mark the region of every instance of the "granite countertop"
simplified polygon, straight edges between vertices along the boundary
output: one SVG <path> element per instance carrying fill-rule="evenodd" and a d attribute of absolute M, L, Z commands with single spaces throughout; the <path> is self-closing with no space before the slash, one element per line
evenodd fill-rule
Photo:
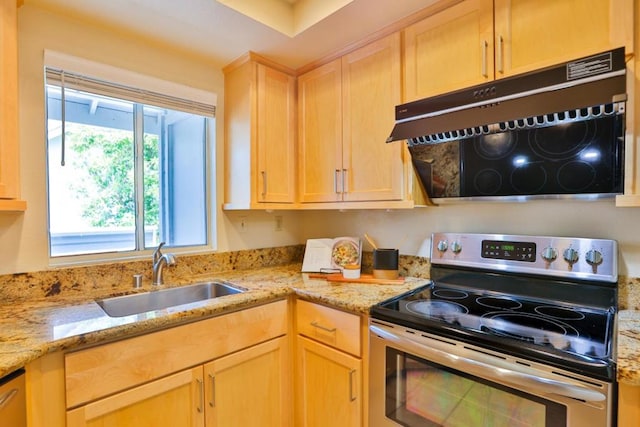
<path fill-rule="evenodd" d="M 309 279 L 308 274 L 300 274 L 300 264 L 284 266 L 225 272 L 191 277 L 191 283 L 220 279 L 228 281 L 247 291 L 241 293 L 166 309 L 118 318 L 108 317 L 94 301 L 95 295 L 85 296 L 62 293 L 52 298 L 17 301 L 1 301 L 0 306 L 0 377 L 12 372 L 48 353 L 94 344 L 161 329 L 231 311 L 269 302 L 295 294 L 306 299 L 360 314 L 368 314 L 370 307 L 378 302 L 427 283 L 426 279 L 407 277 L 404 284 L 390 285 L 328 282 L 321 279 Z"/>
<path fill-rule="evenodd" d="M 108 317 L 93 300 L 99 296 L 77 292 L 61 292 L 52 297 L 13 301 L 10 297 L 0 302 L 0 377 L 5 375 L 48 353 L 99 343 L 156 330 L 284 298 L 292 294 L 314 301 L 359 314 L 368 314 L 370 307 L 379 302 L 427 283 L 427 279 L 407 277 L 404 284 L 390 285 L 327 282 L 321 279 L 310 279 L 307 274 L 301 274 L 299 263 L 284 266 L 192 275 L 185 281 L 193 283 L 217 279 L 226 280 L 246 290 L 242 293 L 157 311 L 117 318 Z M 621 310 L 618 315 L 617 370 L 618 380 L 627 384 L 640 386 L 640 310 L 630 309 Z"/>
<path fill-rule="evenodd" d="M 640 386 L 640 310 L 623 310 L 618 313 L 617 374 L 618 381 L 629 385 Z"/>

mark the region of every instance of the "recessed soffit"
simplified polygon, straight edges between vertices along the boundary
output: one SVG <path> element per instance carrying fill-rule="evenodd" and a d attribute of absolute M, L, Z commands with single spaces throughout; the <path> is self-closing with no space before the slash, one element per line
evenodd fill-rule
<path fill-rule="evenodd" d="M 321 21 L 353 1 L 354 0 L 216 0 L 220 3 L 273 29 L 290 37 L 294 37 Z"/>

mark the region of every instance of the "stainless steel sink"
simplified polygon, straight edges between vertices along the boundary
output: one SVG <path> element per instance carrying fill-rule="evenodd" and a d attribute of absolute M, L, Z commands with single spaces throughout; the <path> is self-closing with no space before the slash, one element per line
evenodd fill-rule
<path fill-rule="evenodd" d="M 111 317 L 120 317 L 142 313 L 215 298 L 240 293 L 244 291 L 224 282 L 216 281 L 158 290 L 142 293 L 96 300 L 97 304 Z"/>

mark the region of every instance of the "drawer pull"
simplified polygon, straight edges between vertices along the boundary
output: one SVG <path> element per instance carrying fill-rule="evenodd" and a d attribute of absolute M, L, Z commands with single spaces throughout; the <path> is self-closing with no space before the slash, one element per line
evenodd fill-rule
<path fill-rule="evenodd" d="M 333 333 L 337 332 L 335 327 L 331 328 L 326 327 L 321 325 L 315 321 L 313 321 L 312 323 L 311 321 L 311 326 L 322 330 L 326 332 Z"/>
<path fill-rule="evenodd" d="M 482 53 L 481 52 L 482 60 L 481 73 L 484 78 L 488 77 L 488 44 L 486 40 L 483 40 L 481 45 Z"/>
<path fill-rule="evenodd" d="M 344 193 L 348 193 L 347 182 L 347 169 L 342 169 L 342 192 Z"/>
<path fill-rule="evenodd" d="M 18 392 L 18 389 L 14 388 L 4 394 L 0 396 L 0 410 L 8 404 L 14 397 Z"/>
<path fill-rule="evenodd" d="M 215 378 L 213 375 L 209 374 L 209 378 L 211 386 L 211 397 L 209 401 L 209 406 L 211 407 L 215 407 Z"/>
<path fill-rule="evenodd" d="M 354 385 L 354 375 L 357 371 L 353 369 L 349 372 L 349 389 L 350 401 L 352 402 L 356 400 L 357 396 L 353 394 L 355 393 L 353 391 Z"/>
<path fill-rule="evenodd" d="M 199 379 L 196 379 L 198 387 L 199 395 L 197 410 L 198 414 L 203 412 L 203 402 L 204 398 L 203 385 L 203 381 Z"/>
<path fill-rule="evenodd" d="M 497 54 L 498 70 L 499 73 L 504 73 L 504 69 L 503 50 L 504 40 L 502 36 L 503 35 L 499 35 L 498 40 L 497 52 L 495 53 Z"/>

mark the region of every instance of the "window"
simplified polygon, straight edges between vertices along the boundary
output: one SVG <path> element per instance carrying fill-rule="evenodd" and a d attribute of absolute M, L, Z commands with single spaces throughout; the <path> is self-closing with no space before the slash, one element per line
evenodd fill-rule
<path fill-rule="evenodd" d="M 51 257 L 100 253 L 139 251 L 154 247 L 164 241 L 169 246 L 196 247 L 209 245 L 209 184 L 207 179 L 209 163 L 208 136 L 215 107 L 131 87 L 48 66 L 46 71 L 49 238 Z"/>

